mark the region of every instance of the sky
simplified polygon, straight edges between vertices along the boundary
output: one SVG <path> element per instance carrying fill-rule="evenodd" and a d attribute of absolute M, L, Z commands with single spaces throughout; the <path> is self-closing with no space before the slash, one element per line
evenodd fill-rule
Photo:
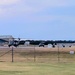
<path fill-rule="evenodd" d="M 11 35 L 16 38 L 22 38 L 28 39 L 47 40 L 75 40 L 75 0 L 0 0 L 0 35 Z"/>

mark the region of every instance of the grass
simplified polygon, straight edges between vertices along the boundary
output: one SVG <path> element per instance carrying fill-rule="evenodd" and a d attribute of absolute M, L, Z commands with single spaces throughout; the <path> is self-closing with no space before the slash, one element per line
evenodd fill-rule
<path fill-rule="evenodd" d="M 48 62 L 58 62 L 58 57 L 59 59 L 59 61 L 62 62 L 75 62 L 75 54 L 71 55 L 69 52 L 70 50 L 74 50 L 75 52 L 75 47 L 73 48 L 62 48 L 64 49 L 60 48 L 59 51 L 59 55 L 58 52 L 58 48 L 35 48 L 35 50 L 34 52 L 34 48 L 14 48 L 14 54 L 13 52 L 14 56 L 14 61 L 17 62 L 34 62 L 34 61 L 39 63 L 40 62 L 45 62 L 43 63 Z M 8 62 L 12 61 L 12 52 L 10 48 L 6 49 L 6 48 L 2 49 L 0 51 L 0 62 Z"/>
<path fill-rule="evenodd" d="M 27 49 L 29 50 L 21 49 L 16 49 L 18 48 L 14 49 L 14 61 L 12 64 L 11 60 L 12 56 L 12 52 L 11 52 L 10 49 L 1 49 L 0 52 L 0 57 L 1 55 L 0 60 L 0 75 L 75 75 L 75 53 L 74 55 L 70 55 L 69 52 L 70 50 L 74 50 L 75 52 L 75 48 L 70 48 L 70 49 L 68 48 L 60 49 L 59 54 L 58 56 L 58 51 L 57 48 L 50 49 L 46 48 L 37 48 L 35 52 L 35 55 L 34 53 L 34 49 Z M 59 61 L 58 63 L 58 58 L 59 56 Z M 34 60 L 34 56 L 35 58 L 35 63 Z M 8 51 L 9 51 L 10 51 L 9 53 Z"/>
<path fill-rule="evenodd" d="M 1 61 L 0 66 L 0 75 L 61 75 L 59 74 L 64 75 L 75 75 L 75 63 L 23 63 L 19 62 L 21 63 L 17 62 L 15 63 L 11 63 L 7 62 L 9 63 L 3 63 L 5 62 L 2 63 Z"/>

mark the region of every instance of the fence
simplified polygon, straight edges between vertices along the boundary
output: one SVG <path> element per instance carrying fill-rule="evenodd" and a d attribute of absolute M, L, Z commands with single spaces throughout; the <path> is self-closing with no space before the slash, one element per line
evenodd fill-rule
<path fill-rule="evenodd" d="M 73 47 L 62 48 L 56 47 L 58 48 L 50 48 L 44 47 L 46 48 L 41 47 L 37 47 L 33 46 L 35 47 L 16 47 L 18 48 L 10 47 L 12 48 L 4 47 L 6 48 L 2 47 L 0 49 L 0 62 L 44 62 L 42 63 L 47 62 L 75 62 L 75 54 L 74 53 L 75 49 L 74 45 Z"/>

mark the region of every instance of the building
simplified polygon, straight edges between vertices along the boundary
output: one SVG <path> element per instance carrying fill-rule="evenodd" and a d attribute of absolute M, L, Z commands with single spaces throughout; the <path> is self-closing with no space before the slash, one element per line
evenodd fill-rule
<path fill-rule="evenodd" d="M 13 36 L 11 35 L 0 35 L 0 39 L 7 41 L 10 41 L 8 40 L 13 39 Z"/>
<path fill-rule="evenodd" d="M 10 40 L 14 39 L 12 35 L 0 35 L 0 45 L 8 44 Z"/>

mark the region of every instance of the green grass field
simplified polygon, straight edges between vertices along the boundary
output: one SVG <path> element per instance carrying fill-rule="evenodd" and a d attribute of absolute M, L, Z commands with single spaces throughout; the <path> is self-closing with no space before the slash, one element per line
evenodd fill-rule
<path fill-rule="evenodd" d="M 7 62 L 0 62 L 0 75 L 75 75 L 75 63 L 26 63 L 22 62 L 24 63 L 18 62 L 13 62 L 15 63 Z"/>

